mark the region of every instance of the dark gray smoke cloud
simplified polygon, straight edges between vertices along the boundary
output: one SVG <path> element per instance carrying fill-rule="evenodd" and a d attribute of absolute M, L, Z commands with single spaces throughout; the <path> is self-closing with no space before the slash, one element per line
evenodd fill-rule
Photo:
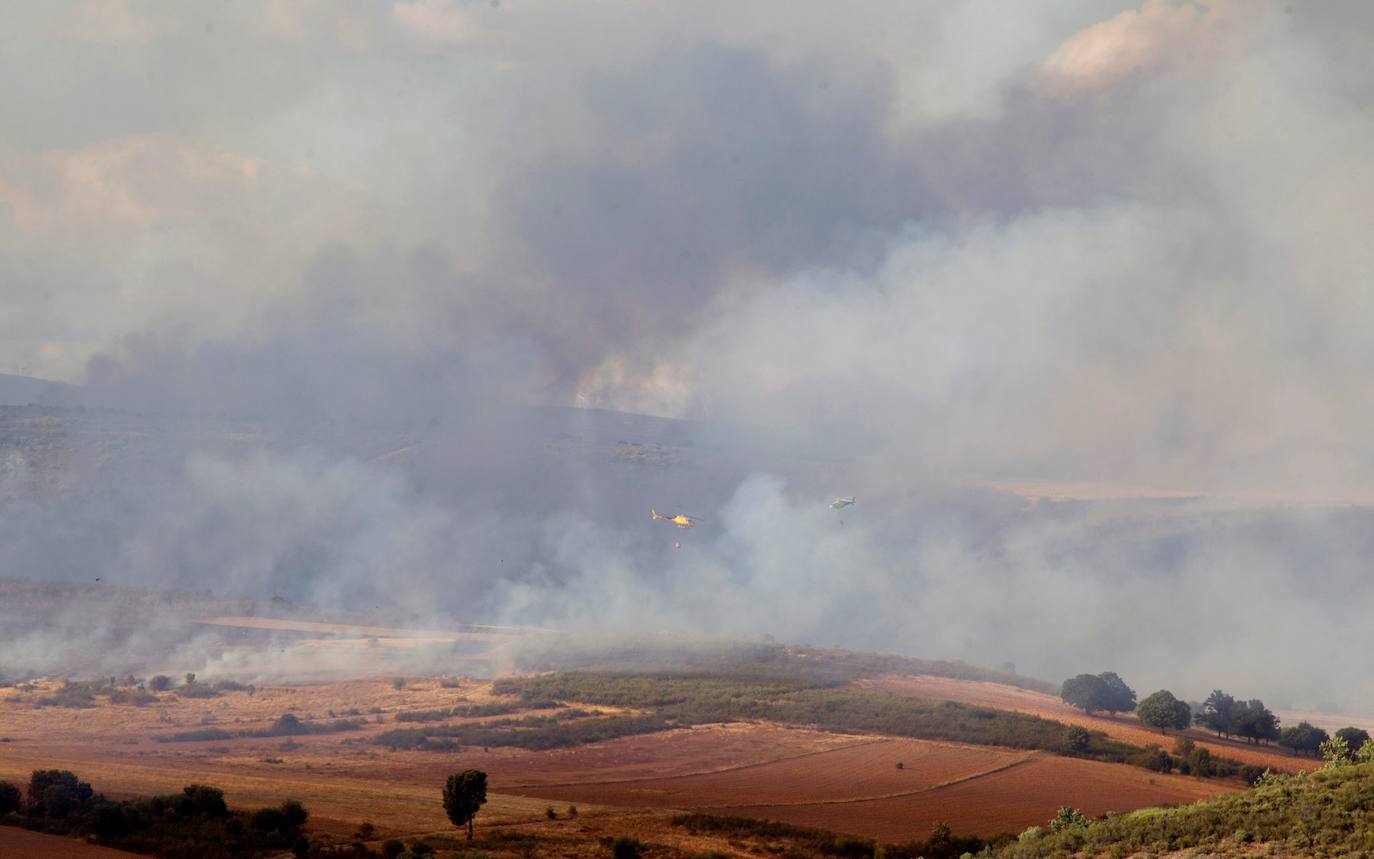
<path fill-rule="evenodd" d="M 503 622 L 788 638 L 1001 663 L 1048 676 L 1108 668 L 1197 697 L 1218 683 L 1276 699 L 1367 706 L 1372 693 L 1317 669 L 1359 641 L 1373 593 L 1360 575 L 1374 467 L 1362 436 L 1374 412 L 1368 386 L 1374 172 L 1370 13 L 1359 3 L 1263 8 L 1235 3 L 873 4 L 858 12 L 814 3 L 588 6 L 419 0 L 386 4 L 43 4 L 18 10 L 0 57 L 0 110 L 23 119 L 0 146 L 0 369 L 85 383 L 84 402 L 112 409 L 69 418 L 70 452 L 53 460 L 14 416 L 0 468 L 4 574 L 77 579 L 97 568 L 117 582 Z M 703 421 L 673 426 L 550 407 L 593 406 Z M 701 514 L 691 533 L 647 521 L 649 505 Z M 861 496 L 842 516 L 824 505 L 834 493 Z M 1136 486 L 1202 497 L 1167 502 Z"/>

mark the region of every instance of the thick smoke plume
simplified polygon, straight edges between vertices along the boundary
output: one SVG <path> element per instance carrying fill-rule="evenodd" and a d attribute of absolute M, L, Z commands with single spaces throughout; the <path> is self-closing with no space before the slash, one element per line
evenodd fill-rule
<path fill-rule="evenodd" d="M 1048 677 L 1114 668 L 1146 692 L 1163 685 L 1195 698 L 1217 685 L 1282 702 L 1374 707 L 1374 692 L 1323 668 L 1368 643 L 1369 450 L 1374 195 L 1374 73 L 1366 59 L 1374 17 L 1364 3 L 1261 5 L 1230 2 L 871 4 L 859 10 L 809 2 L 616 5 L 428 0 L 359 4 L 261 2 L 188 6 L 132 2 L 31 4 L 13 12 L 0 58 L 0 110 L 20 119 L 0 147 L 0 370 L 80 385 L 16 397 L 71 406 L 61 456 L 15 411 L 0 442 L 0 575 L 107 582 L 478 622 L 776 638 L 1001 663 Z M 689 533 L 647 520 L 651 505 L 702 517 Z M 0 634 L 0 667 L 48 646 Z M 597 408 L 658 415 L 688 424 L 616 417 Z M 860 496 L 854 509 L 827 509 L 836 494 Z"/>

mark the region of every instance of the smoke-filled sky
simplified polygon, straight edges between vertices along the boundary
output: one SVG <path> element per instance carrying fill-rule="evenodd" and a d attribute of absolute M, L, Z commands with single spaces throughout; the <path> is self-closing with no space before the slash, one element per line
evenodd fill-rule
<path fill-rule="evenodd" d="M 443 605 L 526 622 L 692 628 L 1017 663 L 1045 674 L 1099 668 L 1076 654 L 1100 653 L 1158 683 L 1236 682 L 1332 700 L 1363 700 L 1367 692 L 1303 675 L 1364 633 L 1338 620 L 1374 600 L 1363 574 L 1368 517 L 1311 505 L 1374 500 L 1374 459 L 1365 440 L 1374 415 L 1374 146 L 1374 7 L 1362 2 L 816 2 L 568 3 L 555 0 L 181 3 L 113 1 L 7 3 L 0 65 L 0 370 L 84 384 L 91 401 L 157 414 L 237 415 L 278 422 L 354 421 L 420 427 L 450 447 L 444 468 L 405 473 L 305 445 L 228 457 L 187 447 L 178 485 L 121 509 L 99 552 L 123 582 L 272 589 L 281 570 L 307 571 L 298 595 L 346 601 L 400 567 L 415 605 Z M 547 472 L 518 462 L 520 421 L 496 406 L 594 406 L 705 421 L 733 443 L 730 479 L 662 500 L 675 478 Z M 1120 528 L 1094 504 L 1046 515 L 969 489 L 1011 479 L 1147 486 L 1207 495 L 1211 503 Z M 628 512 L 651 504 L 700 504 L 713 524 L 687 554 L 662 555 Z M 6 550 L 30 573 L 80 563 L 57 538 Z M 805 479 L 737 452 L 781 450 L 847 466 Z M 816 496 L 864 495 L 842 533 L 815 509 Z M 1215 510 L 1298 504 L 1275 524 Z"/>

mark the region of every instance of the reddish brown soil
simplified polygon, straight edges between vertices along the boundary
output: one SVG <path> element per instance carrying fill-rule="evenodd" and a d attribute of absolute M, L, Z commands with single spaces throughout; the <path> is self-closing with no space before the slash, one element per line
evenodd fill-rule
<path fill-rule="evenodd" d="M 863 801 L 785 805 L 762 805 L 732 809 L 736 813 L 862 834 L 886 840 L 903 840 L 925 836 L 936 821 L 943 820 L 957 833 L 989 834 L 1001 831 L 1019 832 L 1031 825 L 1045 825 L 1061 805 L 1071 805 L 1095 816 L 1110 810 L 1123 811 L 1164 803 L 1184 803 L 1238 789 L 1233 783 L 1212 782 L 1180 776 L 1163 776 L 1136 768 L 1037 754 L 1016 765 L 988 775 L 905 796 Z"/>
<path fill-rule="evenodd" d="M 528 792 L 585 802 L 653 807 L 730 809 L 739 806 L 845 801 L 893 796 L 920 791 L 1001 769 L 1026 759 L 1027 753 L 1009 750 L 902 739 L 874 739 L 844 748 L 705 774 L 626 780 L 584 780 L 560 785 L 530 786 Z"/>
<path fill-rule="evenodd" d="M 37 833 L 14 827 L 0 826 L 0 857 L 7 859 L 128 859 L 136 854 L 88 844 L 81 841 L 60 836 Z"/>
<path fill-rule="evenodd" d="M 1112 716 L 1101 714 L 1088 716 L 1051 695 L 996 683 L 923 676 L 889 676 L 855 682 L 855 688 L 887 691 L 917 697 L 956 701 L 1006 710 L 1013 710 L 1105 732 L 1110 736 L 1140 746 L 1156 744 L 1170 751 L 1179 732 L 1171 731 L 1167 735 L 1143 725 L 1131 714 Z M 1277 746 L 1254 746 L 1238 740 L 1220 739 L 1204 731 L 1191 729 L 1182 733 L 1214 754 L 1281 771 L 1311 770 L 1314 764 L 1312 759 L 1297 757 Z"/>

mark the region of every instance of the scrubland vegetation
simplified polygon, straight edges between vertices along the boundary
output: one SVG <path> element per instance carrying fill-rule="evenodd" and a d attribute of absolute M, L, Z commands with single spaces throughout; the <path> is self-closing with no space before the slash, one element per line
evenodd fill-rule
<path fill-rule="evenodd" d="M 394 749 L 442 751 L 459 749 L 466 746 L 513 747 L 537 751 L 568 747 L 618 738 L 667 730 L 673 725 L 660 717 L 650 715 L 608 716 L 602 717 L 585 710 L 572 709 L 550 716 L 533 716 L 520 719 L 504 719 L 480 723 L 453 725 L 428 725 L 419 728 L 399 729 L 383 732 L 374 739 L 375 743 Z"/>
<path fill-rule="evenodd" d="M 1045 831 L 1037 826 L 994 855 L 1018 859 L 1073 855 L 1101 855 L 1162 854 L 1174 851 L 1197 850 L 1213 855 L 1252 855 L 1266 851 L 1273 855 L 1332 856 L 1374 856 L 1374 764 L 1348 765 L 1329 766 L 1306 776 L 1266 776 L 1254 790 L 1180 807 L 1151 808 Z"/>
<path fill-rule="evenodd" d="M 951 859 L 1004 845 L 1014 840 L 1011 835 L 993 836 L 987 839 L 974 836 L 955 836 L 947 826 L 937 823 L 927 839 L 901 843 L 880 845 L 872 839 L 860 838 L 812 828 L 765 820 L 705 814 L 684 814 L 673 818 L 673 825 L 694 833 L 708 833 L 728 836 L 734 839 L 753 839 L 770 844 L 770 852 L 796 853 L 800 847 L 811 853 L 848 859 L 873 859 L 878 856 L 887 859 Z"/>
<path fill-rule="evenodd" d="M 473 718 L 505 715 L 524 710 L 542 710 L 559 708 L 559 704 L 552 700 L 516 703 L 508 702 L 495 702 L 457 706 L 448 708 L 420 711 L 401 711 L 394 716 L 397 722 L 426 722 L 441 721 L 452 718 Z"/>
<path fill-rule="evenodd" d="M 947 701 L 924 700 L 895 694 L 809 687 L 805 683 L 689 674 L 632 675 L 601 673 L 564 673 L 537 677 L 501 679 L 493 687 L 494 693 L 530 700 L 556 699 L 594 705 L 623 707 L 652 712 L 658 721 L 625 722 L 647 731 L 710 723 L 753 720 L 814 727 L 839 732 L 851 731 L 1035 750 L 1116 763 L 1126 763 L 1165 772 L 1177 769 L 1204 777 L 1256 775 L 1235 762 L 1213 757 L 1204 748 L 1191 766 L 1158 748 L 1146 749 L 1109 738 L 1106 734 L 1030 715 Z"/>
<path fill-rule="evenodd" d="M 340 719 L 327 722 L 304 722 L 294 715 L 289 713 L 283 715 L 267 728 L 257 730 L 234 733 L 220 728 L 204 728 L 155 737 L 156 742 L 190 742 L 232 739 L 236 737 L 250 737 L 263 738 L 335 733 L 361 729 L 366 723 L 362 718 Z"/>
<path fill-rule="evenodd" d="M 255 693 L 255 687 L 233 681 L 223 680 L 206 683 L 197 682 L 194 674 L 189 674 L 184 685 L 175 688 L 172 680 L 164 675 L 158 675 L 146 681 L 132 676 L 103 678 L 94 680 L 65 680 L 61 687 L 49 694 L 35 698 L 32 703 L 42 707 L 91 708 L 97 706 L 101 697 L 110 704 L 144 706 L 161 700 L 159 693 L 171 693 L 184 698 L 213 698 L 229 692 Z M 17 688 L 24 692 L 32 687 L 21 683 Z"/>
<path fill-rule="evenodd" d="M 839 686 L 861 678 L 891 674 L 931 676 L 998 683 L 1050 694 L 1058 693 L 1059 686 L 1007 670 L 990 669 L 951 660 L 928 660 L 911 657 L 828 648 L 762 643 L 695 644 L 682 642 L 636 642 L 619 649 L 582 649 L 573 641 L 560 640 L 555 648 L 525 651 L 517 664 L 521 671 L 538 671 L 649 674 L 690 671 L 735 677 L 752 677 L 821 686 Z"/>
<path fill-rule="evenodd" d="M 309 843 L 302 838 L 302 827 L 310 815 L 299 802 L 290 801 L 251 812 L 228 810 L 221 790 L 206 785 L 188 785 L 181 793 L 117 802 L 108 800 L 68 770 L 34 770 L 26 790 L 0 781 L 0 822 L 45 833 L 82 836 L 111 847 L 161 856 L 211 859 L 279 854 L 287 848 L 299 855 L 309 855 Z"/>

